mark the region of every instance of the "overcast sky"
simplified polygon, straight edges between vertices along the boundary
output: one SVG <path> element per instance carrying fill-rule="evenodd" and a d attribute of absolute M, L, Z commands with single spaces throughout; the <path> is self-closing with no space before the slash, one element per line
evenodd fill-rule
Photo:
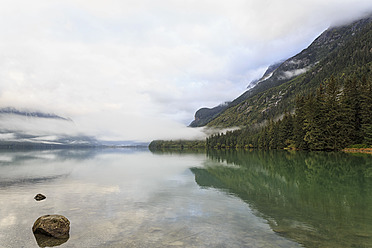
<path fill-rule="evenodd" d="M 149 141 L 160 138 L 194 137 L 199 135 L 199 130 L 184 127 L 192 121 L 195 111 L 201 107 L 212 107 L 222 102 L 232 100 L 244 92 L 249 83 L 260 76 L 270 64 L 294 55 L 309 45 L 311 41 L 329 26 L 352 20 L 372 10 L 372 0 L 233 0 L 229 1 L 209 0 L 69 0 L 1 0 L 0 17 L 0 107 L 15 107 L 21 109 L 37 110 L 72 118 L 78 129 L 105 139 Z"/>

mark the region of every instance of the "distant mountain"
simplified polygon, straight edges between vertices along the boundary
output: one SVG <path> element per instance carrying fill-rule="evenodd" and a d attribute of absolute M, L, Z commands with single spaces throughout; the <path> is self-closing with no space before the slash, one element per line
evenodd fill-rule
<path fill-rule="evenodd" d="M 147 142 L 129 141 L 125 141 L 125 140 L 123 141 L 100 141 L 100 142 L 103 146 L 116 147 L 136 147 L 140 148 L 142 147 L 146 147 L 150 144 Z"/>
<path fill-rule="evenodd" d="M 30 135 L 26 135 L 22 133 L 6 132 L 2 132 L 0 135 L 0 149 L 17 149 L 40 148 L 79 148 L 96 147 L 102 145 L 97 140 L 92 137 L 84 136 L 70 136 L 66 135 L 62 136 L 44 136 Z M 4 139 L 4 136 L 8 136 L 8 137 Z"/>
<path fill-rule="evenodd" d="M 106 141 L 98 140 L 96 137 L 84 134 L 78 131 L 72 119 L 49 113 L 45 113 L 40 111 L 29 111 L 21 110 L 11 107 L 0 108 L 0 149 L 5 149 L 54 148 L 73 148 L 108 147 L 147 147 L 148 143 L 133 141 Z"/>
<path fill-rule="evenodd" d="M 202 108 L 198 110 L 195 114 L 194 119 L 190 124 L 189 126 L 192 127 L 200 127 L 205 125 L 209 122 L 211 121 L 221 113 L 230 106 L 231 102 L 226 102 L 212 108 Z M 270 78 L 275 70 L 284 62 L 280 61 L 269 66 L 262 77 L 259 79 L 253 81 L 246 87 L 251 88 L 257 85 L 257 84 Z"/>
<path fill-rule="evenodd" d="M 73 121 L 69 118 L 65 118 L 54 114 L 38 112 L 25 111 L 21 111 L 11 107 L 7 107 L 5 108 L 0 108 L 0 114 L 12 114 L 21 116 L 32 117 L 44 118 L 55 119 L 70 121 Z"/>
<path fill-rule="evenodd" d="M 203 109 L 196 111 L 195 119 L 190 126 L 217 126 L 221 127 L 242 126 L 262 123 L 262 122 L 271 118 L 278 118 L 286 111 L 292 111 L 294 108 L 294 100 L 297 94 L 307 94 L 313 91 L 326 79 L 333 75 L 341 76 L 353 73 L 365 74 L 371 72 L 371 44 L 372 14 L 369 17 L 359 20 L 347 25 L 329 28 L 325 31 L 307 48 L 302 51 L 298 54 L 286 60 L 278 66 L 276 65 L 268 69 L 256 85 L 222 108 L 213 108 L 208 111 L 204 109 L 200 115 L 199 112 Z"/>
<path fill-rule="evenodd" d="M 93 137 L 88 136 L 78 133 L 72 120 L 55 114 L 45 113 L 38 111 L 23 111 L 10 107 L 0 109 L 0 148 L 52 148 L 75 147 L 90 147 L 100 145 L 100 142 Z"/>
<path fill-rule="evenodd" d="M 192 127 L 198 127 L 206 125 L 209 121 L 213 120 L 216 116 L 222 112 L 228 107 L 230 103 L 229 102 L 225 102 L 227 103 L 221 104 L 213 108 L 202 108 L 198 110 L 195 114 L 195 119 L 191 123 L 189 126 Z"/>

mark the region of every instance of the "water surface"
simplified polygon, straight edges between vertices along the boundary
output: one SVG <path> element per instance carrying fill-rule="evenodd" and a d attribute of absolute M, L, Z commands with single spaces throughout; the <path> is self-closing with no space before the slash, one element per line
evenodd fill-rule
<path fill-rule="evenodd" d="M 86 149 L 88 150 L 4 151 L 0 153 L 0 247 L 39 247 L 31 230 L 33 223 L 39 216 L 47 214 L 62 214 L 71 220 L 70 238 L 58 247 L 372 247 L 372 172 L 371 157 L 342 154 L 330 154 L 242 152 L 176 153 L 152 153 L 145 149 Z M 39 192 L 47 196 L 46 200 L 38 202 L 32 198 Z"/>

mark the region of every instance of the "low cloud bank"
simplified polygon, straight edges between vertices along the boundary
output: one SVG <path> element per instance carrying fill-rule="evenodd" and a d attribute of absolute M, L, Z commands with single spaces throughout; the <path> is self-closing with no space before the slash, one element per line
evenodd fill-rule
<path fill-rule="evenodd" d="M 147 118 L 135 115 L 129 116 L 118 113 L 112 119 L 112 113 L 100 113 L 97 118 L 97 113 L 87 116 L 82 116 L 76 120 L 55 119 L 4 113 L 0 114 L 0 141 L 17 142 L 25 142 L 49 144 L 63 144 L 61 143 L 73 144 L 103 141 L 122 141 L 141 142 L 149 142 L 156 139 L 203 139 L 208 135 L 203 128 L 190 128 L 180 123 L 162 118 L 151 117 Z"/>
<path fill-rule="evenodd" d="M 16 142 L 41 144 L 56 145 L 68 145 L 91 144 L 96 141 L 93 136 L 89 137 L 84 133 L 79 131 L 75 124 L 70 120 L 59 118 L 46 118 L 34 116 L 28 116 L 16 114 L 2 113 L 0 115 L 0 142 Z"/>

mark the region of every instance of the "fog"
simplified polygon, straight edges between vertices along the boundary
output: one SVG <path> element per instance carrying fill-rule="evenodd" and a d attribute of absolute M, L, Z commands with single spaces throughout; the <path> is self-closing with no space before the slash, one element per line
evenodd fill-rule
<path fill-rule="evenodd" d="M 180 123 L 168 121 L 164 119 L 150 118 L 146 119 L 133 117 L 128 121 L 122 117 L 113 118 L 110 113 L 101 116 L 97 121 L 91 122 L 94 117 L 78 118 L 76 122 L 72 120 L 55 119 L 25 116 L 12 114 L 0 114 L 0 141 L 6 141 L 35 142 L 43 143 L 56 144 L 60 143 L 62 139 L 75 137 L 75 142 L 83 137 L 101 141 L 122 141 L 145 142 L 157 139 L 180 139 L 185 137 L 191 139 L 201 139 L 211 132 L 207 132 L 202 128 L 189 128 Z M 153 125 L 153 129 L 148 127 L 149 123 Z M 141 132 L 136 131 L 141 129 Z"/>
<path fill-rule="evenodd" d="M 35 131 L 41 135 L 82 134 L 108 140 L 127 140 L 150 141 L 154 139 L 201 138 L 205 135 L 202 129 L 193 129 L 185 127 L 192 121 L 195 111 L 202 107 L 213 107 L 223 102 L 232 100 L 245 91 L 252 80 L 259 78 L 270 64 L 294 55 L 306 47 L 322 32 L 331 25 L 339 25 L 363 16 L 372 10 L 372 2 L 367 0 L 317 1 L 311 0 L 259 1 L 177 1 L 161 0 L 119 1 L 115 0 L 101 1 L 72 0 L 42 1 L 4 0 L 0 12 L 0 31 L 2 35 L 0 42 L 0 108 L 6 107 L 57 114 L 72 119 L 73 123 L 54 122 L 50 120 L 1 119 L 1 127 L 7 131 L 10 127 L 27 132 Z"/>

